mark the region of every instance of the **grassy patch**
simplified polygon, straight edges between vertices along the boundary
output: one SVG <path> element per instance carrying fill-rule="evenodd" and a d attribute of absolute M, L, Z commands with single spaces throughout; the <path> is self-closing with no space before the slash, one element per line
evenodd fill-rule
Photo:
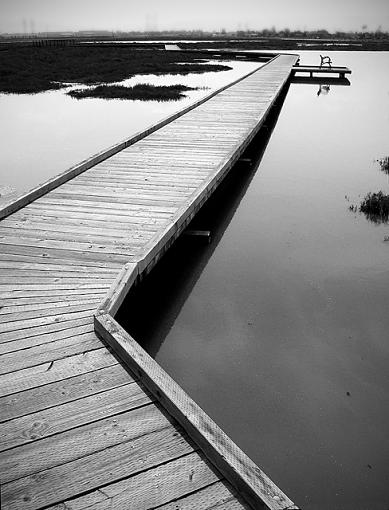
<path fill-rule="evenodd" d="M 361 203 L 359 207 L 359 211 L 364 213 L 370 221 L 379 224 L 388 222 L 389 216 L 389 195 L 384 194 L 382 191 L 375 193 L 368 193 L 365 197 Z"/>
<path fill-rule="evenodd" d="M 194 53 L 184 54 L 154 49 L 137 49 L 122 45 L 111 46 L 99 45 L 93 46 L 81 45 L 65 47 L 22 47 L 14 46 L 0 52 L 0 92 L 15 93 L 32 93 L 64 87 L 63 83 L 73 82 L 86 84 L 109 83 L 121 81 L 137 74 L 171 74 L 184 75 L 190 73 L 202 73 L 212 71 L 222 71 L 232 69 L 224 65 L 211 65 L 194 60 L 199 56 Z"/>
<path fill-rule="evenodd" d="M 185 97 L 184 91 L 196 90 L 196 88 L 189 87 L 182 85 L 158 86 L 147 84 L 139 84 L 132 87 L 128 87 L 117 85 L 110 86 L 104 85 L 98 86 L 94 88 L 73 90 L 67 93 L 76 99 L 87 98 L 121 99 L 140 100 L 173 101 Z"/>

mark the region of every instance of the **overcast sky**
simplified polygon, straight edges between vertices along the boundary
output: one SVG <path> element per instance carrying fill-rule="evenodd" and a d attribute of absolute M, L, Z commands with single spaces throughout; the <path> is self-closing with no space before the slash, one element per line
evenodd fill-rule
<path fill-rule="evenodd" d="M 145 30 L 182 29 L 225 30 L 271 28 L 309 29 L 324 28 L 330 31 L 338 30 L 359 30 L 366 24 L 369 30 L 376 30 L 379 26 L 383 30 L 389 31 L 389 0 L 190 0 L 27 0 L 0 0 L 0 32 L 37 32 L 42 31 L 99 29 L 114 30 Z"/>

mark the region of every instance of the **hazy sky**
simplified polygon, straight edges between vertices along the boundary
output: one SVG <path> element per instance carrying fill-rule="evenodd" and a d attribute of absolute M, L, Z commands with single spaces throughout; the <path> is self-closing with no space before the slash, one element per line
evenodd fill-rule
<path fill-rule="evenodd" d="M 273 25 L 277 28 L 306 29 L 325 28 L 330 31 L 339 30 L 360 30 L 363 24 L 370 30 L 376 30 L 379 26 L 384 30 L 389 30 L 389 0 L 189 0 L 34 0 L 0 0 L 0 32 L 30 32 L 63 30 L 104 29 L 110 30 L 189 29 L 219 30 L 223 28 L 228 30 L 269 28 Z"/>

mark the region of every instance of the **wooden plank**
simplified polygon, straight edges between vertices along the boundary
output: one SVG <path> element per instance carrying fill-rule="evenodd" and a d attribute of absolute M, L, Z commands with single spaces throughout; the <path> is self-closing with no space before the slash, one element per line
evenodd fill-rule
<path fill-rule="evenodd" d="M 108 246 L 102 243 L 94 241 L 92 242 L 84 242 L 70 241 L 54 240 L 36 237 L 15 237 L 9 236 L 0 236 L 0 246 L 3 247 L 7 245 L 14 247 L 18 247 L 23 246 L 27 248 L 51 249 L 69 253 L 70 252 L 79 252 L 74 254 L 81 257 L 86 254 L 111 255 L 126 255 L 127 252 L 130 256 L 134 254 L 133 250 L 129 249 L 125 243 L 116 244 L 112 243 Z"/>
<path fill-rule="evenodd" d="M 5 269 L 31 272 L 32 271 L 60 271 L 92 274 L 104 272 L 105 273 L 117 274 L 117 269 L 104 266 L 101 267 L 77 265 L 76 267 L 73 265 L 58 264 L 50 263 L 46 260 L 35 262 L 26 262 L 10 260 L 0 260 L 0 268 Z"/>
<path fill-rule="evenodd" d="M 113 281 L 115 277 L 115 273 L 106 273 L 101 270 L 100 272 L 96 272 L 90 275 L 84 272 L 77 273 L 76 271 L 67 272 L 65 271 L 36 271 L 32 270 L 28 272 L 24 270 L 12 269 L 8 269 L 5 276 L 0 276 L 0 284 L 4 283 L 8 284 L 11 277 L 15 282 L 16 278 L 20 283 L 27 282 L 36 281 L 40 283 L 60 282 L 66 282 L 70 283 L 74 281 L 80 282 L 99 281 L 103 280 L 102 284 L 109 283 L 104 280 Z"/>
<path fill-rule="evenodd" d="M 28 217 L 25 212 L 19 214 L 19 216 L 14 215 L 13 218 L 16 218 L 21 221 L 25 221 L 25 219 L 31 219 L 35 215 L 41 222 L 50 221 L 53 217 L 60 223 L 63 219 L 68 224 L 74 224 L 76 219 L 81 224 L 89 224 L 89 222 L 116 223 L 116 222 L 125 224 L 136 225 L 142 225 L 142 227 L 147 224 L 160 225 L 164 220 L 160 218 L 146 218 L 133 215 L 124 215 L 110 214 L 108 219 L 106 215 L 90 211 L 77 212 L 71 211 L 67 211 L 65 215 L 58 211 L 43 210 L 28 208 Z"/>
<path fill-rule="evenodd" d="M 71 462 L 111 448 L 117 445 L 122 445 L 120 457 L 125 449 L 124 444 L 139 437 L 145 438 L 148 434 L 166 429 L 170 430 L 171 435 L 176 431 L 159 409 L 153 403 L 139 408 L 121 413 L 71 430 L 5 451 L 1 454 L 0 473 L 1 479 L 4 484 L 8 482 L 29 476 L 54 467 L 64 465 L 61 472 L 65 474 L 67 479 L 71 476 L 68 472 L 73 470 L 72 466 L 67 465 Z M 98 468 L 108 475 L 107 464 Z M 132 453 L 127 461 L 127 465 L 132 459 Z M 175 434 L 177 438 L 179 441 L 179 434 Z M 131 453 L 131 447 L 126 451 Z M 88 476 L 93 476 L 91 470 Z"/>
<path fill-rule="evenodd" d="M 78 289 L 81 295 L 82 290 L 93 292 L 97 292 L 109 288 L 111 282 L 107 279 L 101 279 L 96 282 L 92 279 L 86 278 L 81 281 L 70 279 L 70 282 L 63 282 L 59 279 L 53 279 L 52 283 L 44 282 L 40 278 L 36 283 L 32 278 L 31 282 L 23 282 L 19 283 L 17 282 L 13 285 L 4 283 L 0 285 L 0 296 L 10 296 L 8 297 L 16 296 L 22 292 L 26 295 L 24 291 L 31 292 L 32 296 L 34 291 L 43 291 L 47 288 L 47 291 L 62 290 L 74 291 Z"/>
<path fill-rule="evenodd" d="M 28 300 L 23 304 L 19 300 L 15 303 L 8 304 L 7 302 L 0 299 L 0 303 L 5 303 L 0 305 L 0 316 L 6 316 L 11 315 L 18 318 L 27 318 L 26 315 L 21 314 L 36 312 L 43 310 L 51 310 L 52 314 L 54 309 L 59 309 L 63 308 L 69 311 L 72 309 L 79 310 L 78 306 L 92 305 L 92 309 L 97 307 L 95 305 L 101 301 L 101 295 L 91 295 L 91 297 L 87 297 L 83 299 L 75 299 L 71 300 L 58 297 L 56 301 L 48 297 L 38 298 L 38 302 L 32 302 Z M 7 321 L 7 316 L 3 318 Z"/>
<path fill-rule="evenodd" d="M 168 179 L 183 178 L 183 182 L 190 179 L 195 179 L 206 176 L 207 172 L 200 162 L 189 163 L 182 160 L 171 160 L 169 164 L 156 158 L 153 162 L 149 162 L 146 169 L 144 162 L 132 160 L 131 164 L 121 163 L 117 161 L 112 161 L 109 166 L 103 167 L 94 167 L 92 175 L 97 177 L 102 175 L 107 176 L 139 177 L 144 179 L 155 178 Z M 196 120 L 196 125 L 198 128 L 198 123 Z"/>
<path fill-rule="evenodd" d="M 47 289 L 46 293 L 38 284 L 38 289 L 32 289 L 28 287 L 36 287 L 34 286 L 22 286 L 25 288 L 21 290 L 0 290 L 0 296 L 1 302 L 11 305 L 16 302 L 20 304 L 45 302 L 45 298 L 48 303 L 60 300 L 62 295 L 64 301 L 69 301 L 86 298 L 92 299 L 94 295 L 98 297 L 104 295 L 106 292 L 106 285 L 101 285 L 81 288 L 80 287 L 72 288 Z"/>
<path fill-rule="evenodd" d="M 112 202 L 116 202 L 116 198 L 118 204 L 124 203 L 120 200 L 132 200 L 132 197 L 140 198 L 159 197 L 162 190 L 165 198 L 180 198 L 182 194 L 186 194 L 196 187 L 176 187 L 172 185 L 163 187 L 156 185 L 152 186 L 148 182 L 144 182 L 140 185 L 131 184 L 121 181 L 115 183 L 111 183 L 104 181 L 100 181 L 95 178 L 88 183 L 80 182 L 69 184 L 61 189 L 75 196 L 89 197 L 93 199 L 94 193 L 100 194 L 105 197 L 112 197 Z M 99 202 L 100 207 L 108 207 L 107 205 Z M 195 148 L 191 145 L 192 150 Z"/>
<path fill-rule="evenodd" d="M 129 184 L 134 187 L 146 187 L 152 189 L 163 189 L 173 187 L 173 188 L 182 189 L 195 188 L 202 181 L 202 176 L 197 175 L 188 179 L 183 175 L 177 175 L 177 178 L 173 180 L 171 176 L 167 177 L 163 175 L 150 175 L 148 170 L 147 172 L 136 175 L 120 172 L 113 174 L 110 171 L 107 175 L 103 173 L 94 175 L 92 179 L 100 184 L 107 183 L 111 184 L 120 183 Z M 71 200 L 73 196 L 71 193 L 61 193 L 61 189 L 40 200 L 54 200 L 51 197 L 59 198 L 63 200 Z M 80 183 L 87 184 L 93 176 L 79 180 Z"/>
<path fill-rule="evenodd" d="M 151 468 L 156 465 L 170 461 L 192 452 L 193 448 L 187 442 L 184 437 L 178 434 L 172 425 L 162 429 L 125 442 L 91 455 L 85 456 L 67 464 L 48 469 L 36 476 L 32 475 L 9 483 L 5 483 L 2 489 L 3 504 L 6 510 L 16 510 L 22 508 L 26 510 L 31 510 L 56 503 L 87 492 L 109 483 Z"/>
<path fill-rule="evenodd" d="M 102 276 L 102 277 L 95 275 L 94 278 L 89 276 L 84 273 L 77 278 L 72 275 L 68 277 L 52 276 L 49 273 L 35 277 L 29 277 L 25 275 L 19 276 L 10 276 L 0 277 L 0 289 L 3 287 L 9 287 L 13 282 L 17 282 L 17 287 L 20 287 L 24 285 L 28 285 L 34 282 L 34 284 L 51 286 L 52 285 L 71 285 L 78 286 L 84 284 L 95 283 L 100 283 L 101 286 L 109 287 L 114 279 L 111 274 L 107 277 Z"/>
<path fill-rule="evenodd" d="M 81 265 L 79 271 L 76 265 L 60 265 L 52 263 L 45 258 L 40 259 L 32 259 L 32 262 L 28 264 L 24 262 L 10 261 L 0 261 L 0 268 L 1 274 L 6 276 L 10 274 L 17 277 L 24 278 L 29 275 L 39 278 L 40 277 L 53 277 L 57 278 L 62 276 L 70 278 L 75 277 L 85 278 L 89 277 L 91 278 L 96 277 L 109 278 L 114 277 L 117 273 L 117 269 L 93 267 L 93 270 L 90 272 Z"/>
<path fill-rule="evenodd" d="M 6 298 L 2 293 L 0 296 L 0 302 L 3 307 L 0 312 L 8 313 L 7 310 L 17 311 L 18 309 L 22 309 L 26 306 L 31 308 L 35 306 L 45 306 L 50 307 L 72 302 L 74 304 L 101 300 L 102 296 L 106 294 L 104 288 L 100 292 L 93 289 L 85 289 L 90 291 L 90 293 L 83 293 L 79 294 L 75 293 L 67 295 L 64 290 L 62 295 L 61 291 L 60 291 L 53 295 L 43 295 L 24 297 L 22 295 L 14 297 L 11 292 Z"/>
<path fill-rule="evenodd" d="M 32 210 L 42 210 L 44 214 L 50 211 L 61 211 L 64 215 L 71 211 L 85 213 L 98 212 L 99 214 L 120 215 L 131 217 L 147 218 L 152 217 L 164 219 L 169 217 L 176 208 L 171 206 L 163 206 L 153 207 L 153 204 L 157 206 L 158 200 L 150 203 L 150 207 L 137 204 L 136 201 L 141 198 L 155 198 L 157 194 L 160 195 L 160 191 L 148 194 L 144 193 L 140 194 L 133 194 L 126 192 L 122 195 L 117 195 L 112 193 L 108 193 L 104 188 L 99 192 L 95 186 L 93 189 L 88 188 L 88 194 L 83 194 L 76 191 L 72 193 L 73 197 L 72 201 L 64 201 L 60 199 L 54 203 L 33 203 L 28 207 Z M 179 194 L 171 195 L 175 198 L 180 198 Z M 164 197 L 170 196 L 164 192 Z M 132 204 L 130 207 L 126 200 Z M 82 197 L 80 201 L 78 197 Z M 100 201 L 100 198 L 105 199 Z"/>
<path fill-rule="evenodd" d="M 74 355 L 64 359 L 46 363 L 36 366 L 0 376 L 0 397 L 27 390 L 72 377 L 116 364 L 116 360 L 106 348 L 102 348 L 81 354 Z"/>
<path fill-rule="evenodd" d="M 68 330 L 73 331 L 78 327 L 87 325 L 90 327 L 93 319 L 90 315 L 77 319 L 72 319 L 63 321 L 55 322 L 52 324 L 34 327 L 26 329 L 17 330 L 6 333 L 2 333 L 0 337 L 0 343 L 6 343 L 18 340 L 22 341 L 39 337 L 43 335 L 50 335 L 57 332 Z"/>
<path fill-rule="evenodd" d="M 85 325 L 70 327 L 70 328 L 54 332 L 28 337 L 23 336 L 21 339 L 0 343 L 0 355 L 30 348 L 45 344 L 66 338 L 72 337 L 76 337 L 80 335 L 89 334 L 93 333 L 93 329 L 92 324 L 89 323 Z"/>
<path fill-rule="evenodd" d="M 31 243 L 21 241 L 13 244 L 10 240 L 9 243 L 0 243 L 0 250 L 4 253 L 15 255 L 29 256 L 31 261 L 33 257 L 42 258 L 46 258 L 61 259 L 65 261 L 75 261 L 77 260 L 84 265 L 88 261 L 92 261 L 100 263 L 103 261 L 108 262 L 114 262 L 122 265 L 129 261 L 132 254 L 130 251 L 126 256 L 118 253 L 113 254 L 103 250 L 94 250 L 85 251 L 66 248 L 58 246 L 57 248 L 42 246 L 40 242 Z"/>
<path fill-rule="evenodd" d="M 118 262 L 110 262 L 109 260 L 91 261 L 86 260 L 82 262 L 76 259 L 64 259 L 60 257 L 55 258 L 47 253 L 43 253 L 40 257 L 32 258 L 27 254 L 16 254 L 0 252 L 0 261 L 13 262 L 17 263 L 38 264 L 42 265 L 46 264 L 50 266 L 54 264 L 56 265 L 77 266 L 77 268 L 89 268 L 95 269 L 104 267 L 114 269 L 120 268 L 123 266 Z"/>
<path fill-rule="evenodd" d="M 90 244 L 96 244 L 116 247 L 128 242 L 129 234 L 126 235 L 121 232 L 121 235 L 115 234 L 109 231 L 104 232 L 94 231 L 91 228 L 88 233 L 84 232 L 72 232 L 68 233 L 64 231 L 57 231 L 50 229 L 39 229 L 35 227 L 28 226 L 27 228 L 18 228 L 18 234 L 22 239 L 30 238 L 37 239 L 52 240 L 70 243 L 76 242 L 81 243 L 86 242 Z M 14 235 L 13 229 L 5 228 L 0 228 L 0 239 Z M 131 242 L 144 243 L 144 237 L 130 235 Z"/>
<path fill-rule="evenodd" d="M 17 228 L 21 226 L 24 228 L 37 228 L 41 225 L 54 230 L 63 227 L 68 231 L 76 228 L 98 230 L 108 230 L 112 232 L 116 232 L 120 235 L 124 235 L 129 232 L 136 234 L 138 232 L 147 234 L 158 230 L 158 224 L 146 224 L 145 219 L 132 222 L 129 221 L 124 223 L 116 221 L 112 222 L 107 218 L 95 221 L 84 218 L 71 218 L 67 217 L 61 222 L 57 216 L 48 216 L 44 217 L 32 215 L 29 220 L 23 221 L 13 221 L 14 216 L 12 216 L 6 221 L 6 226 L 12 228 Z M 87 267 L 104 267 L 102 262 L 100 266 L 89 262 Z M 64 260 L 63 265 L 70 265 L 70 262 Z M 113 267 L 112 264 L 106 263 L 106 267 Z"/>
<path fill-rule="evenodd" d="M 14 419 L 51 408 L 105 391 L 133 382 L 135 379 L 120 365 L 117 363 L 110 366 L 65 379 L 36 388 L 30 389 L 0 398 L 0 407 L 2 411 L 0 421 L 14 420 Z"/>
<path fill-rule="evenodd" d="M 8 332 L 27 329 L 39 326 L 42 326 L 54 324 L 60 322 L 87 317 L 90 317 L 91 313 L 91 308 L 88 307 L 86 310 L 69 313 L 56 314 L 49 316 L 35 317 L 37 318 L 22 320 L 17 320 L 10 322 L 0 323 L 0 332 L 3 334 Z"/>
<path fill-rule="evenodd" d="M 7 323 L 11 327 L 11 323 L 14 322 L 26 321 L 30 319 L 38 319 L 42 317 L 47 318 L 51 316 L 56 316 L 91 310 L 96 310 L 96 305 L 100 300 L 98 299 L 93 301 L 89 300 L 83 303 L 79 303 L 75 304 L 70 302 L 60 303 L 60 305 L 49 307 L 51 305 L 33 307 L 33 310 L 18 310 L 3 314 L 0 314 L 0 330 L 4 328 L 4 331 L 7 331 Z M 108 282 L 112 282 L 111 278 Z"/>
<path fill-rule="evenodd" d="M 143 230 L 140 228 L 129 228 L 128 226 L 124 229 L 100 227 L 63 225 L 43 223 L 23 223 L 25 224 L 13 225 L 3 227 L 4 231 L 13 229 L 17 227 L 19 232 L 36 231 L 40 231 L 40 235 L 45 232 L 49 235 L 53 231 L 57 236 L 59 229 L 62 229 L 62 236 L 65 232 L 71 235 L 76 231 L 77 232 L 76 236 L 84 235 L 84 238 L 89 236 L 104 237 L 110 242 L 131 236 L 132 239 L 148 240 L 156 229 L 152 230 Z M 117 271 L 107 268 L 106 272 L 116 273 Z M 64 265 L 65 270 L 71 266 Z M 104 272 L 104 268 L 100 268 L 100 272 Z M 76 268 L 70 269 L 71 271 L 75 272 Z M 95 267 L 94 273 L 98 272 Z M 41 267 L 35 270 L 42 270 Z"/>
<path fill-rule="evenodd" d="M 134 192 L 132 193 L 123 191 L 121 194 L 112 192 L 110 195 L 107 189 L 98 190 L 98 189 L 88 189 L 88 194 L 81 190 L 72 190 L 72 194 L 75 196 L 87 196 L 94 197 L 96 201 L 100 196 L 108 196 L 113 199 L 117 196 L 119 199 L 131 197 L 132 203 L 136 205 L 143 205 L 147 206 L 152 205 L 157 205 L 161 207 L 174 207 L 179 202 L 180 196 L 162 196 L 156 193 L 155 194 L 139 193 Z M 40 210 L 50 212 L 51 214 L 56 211 L 55 207 L 44 209 L 40 208 L 34 202 L 28 207 L 39 213 Z M 94 218 L 99 216 L 95 213 L 93 213 Z M 73 211 L 69 210 L 65 213 L 68 214 Z M 89 213 L 91 211 L 85 211 L 85 213 Z M 81 214 L 85 214 L 83 210 Z M 116 215 L 120 215 L 119 211 Z M 57 213 L 58 215 L 58 208 Z"/>
<path fill-rule="evenodd" d="M 92 423 L 111 416 L 141 407 L 151 402 L 150 398 L 139 385 L 134 382 L 119 387 L 86 397 L 42 411 L 9 421 L 1 425 L 0 442 L 0 451 L 11 449 L 34 441 L 43 439 L 83 425 Z"/>
<path fill-rule="evenodd" d="M 183 498 L 177 499 L 171 502 L 161 506 L 158 510 L 242 510 L 248 508 L 243 502 L 240 502 L 224 481 L 219 481 Z"/>
<path fill-rule="evenodd" d="M 0 358 L 0 375 L 18 371 L 24 369 L 45 363 L 59 360 L 77 354 L 100 349 L 102 345 L 93 332 L 57 340 L 52 342 L 28 348 L 22 350 L 1 355 Z"/>
<path fill-rule="evenodd" d="M 83 510 L 87 508 L 100 509 L 120 509 L 127 508 L 130 501 L 134 502 L 137 510 L 145 510 L 157 507 L 167 502 L 174 500 L 174 510 L 181 509 L 176 500 L 190 493 L 196 492 L 216 482 L 219 477 L 196 451 L 177 459 L 116 483 L 104 486 L 103 490 L 97 490 L 77 499 L 66 502 L 73 510 Z M 232 494 L 225 488 L 228 495 L 223 498 L 218 498 L 220 502 L 233 498 Z M 160 480 L 164 483 L 156 487 L 155 480 Z M 208 492 L 207 496 L 213 495 Z"/>

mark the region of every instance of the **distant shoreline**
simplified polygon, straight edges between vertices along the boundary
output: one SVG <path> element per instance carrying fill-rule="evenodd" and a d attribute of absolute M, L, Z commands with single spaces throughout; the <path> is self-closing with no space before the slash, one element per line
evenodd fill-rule
<path fill-rule="evenodd" d="M 283 38 L 263 38 L 255 40 L 221 40 L 209 42 L 203 42 L 183 43 L 179 45 L 186 49 L 203 49 L 208 48 L 212 49 L 221 48 L 229 48 L 233 47 L 237 49 L 265 51 L 266 50 L 292 50 L 296 52 L 301 51 L 318 51 L 389 51 L 389 40 L 367 40 L 327 39 L 299 39 Z"/>
<path fill-rule="evenodd" d="M 355 51 L 389 51 L 389 34 L 385 33 L 379 34 L 361 34 L 363 33 L 334 35 L 328 34 L 324 37 L 308 33 L 304 36 L 294 36 L 284 37 L 275 35 L 267 36 L 260 35 L 256 36 L 237 36 L 233 35 L 191 34 L 182 33 L 168 34 L 153 33 L 148 35 L 140 33 L 133 36 L 115 34 L 108 36 L 100 36 L 92 33 L 88 35 L 75 35 L 47 34 L 36 34 L 13 36 L 0 36 L 0 50 L 11 46 L 54 45 L 84 44 L 103 45 L 128 45 L 140 47 L 161 46 L 165 43 L 177 43 L 182 46 L 196 48 L 225 48 L 233 46 L 235 48 L 259 50 L 263 49 L 276 50 L 282 49 L 287 50 L 332 50 Z"/>

